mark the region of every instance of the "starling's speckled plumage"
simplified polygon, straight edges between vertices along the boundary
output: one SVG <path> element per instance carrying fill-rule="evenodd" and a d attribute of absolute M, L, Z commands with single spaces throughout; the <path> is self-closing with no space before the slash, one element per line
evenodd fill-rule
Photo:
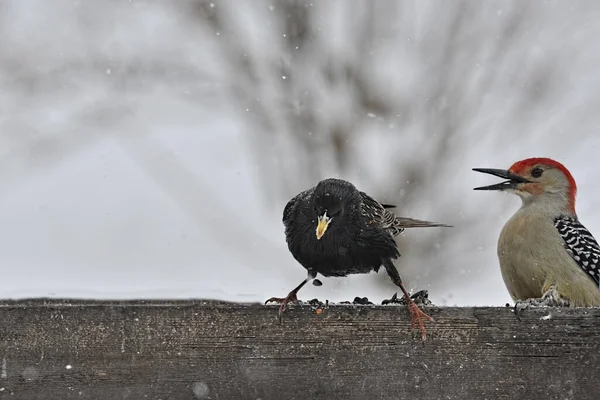
<path fill-rule="evenodd" d="M 365 273 L 378 270 L 383 265 L 393 282 L 408 296 L 401 279 L 392 261 L 400 256 L 394 237 L 403 232 L 405 228 L 418 227 L 439 227 L 448 225 L 399 217 L 387 209 L 395 206 L 381 204 L 348 182 L 340 179 L 327 179 L 320 182 L 314 187 L 299 194 L 289 201 L 283 212 L 283 220 L 288 247 L 294 257 L 308 272 L 308 277 L 284 299 L 272 298 L 267 301 L 278 301 L 282 303 L 280 311 L 284 310 L 286 303 L 297 300 L 296 293 L 303 285 L 320 274 L 326 277 Z M 423 314 L 412 302 L 411 311 L 422 327 L 419 317 L 415 312 Z"/>

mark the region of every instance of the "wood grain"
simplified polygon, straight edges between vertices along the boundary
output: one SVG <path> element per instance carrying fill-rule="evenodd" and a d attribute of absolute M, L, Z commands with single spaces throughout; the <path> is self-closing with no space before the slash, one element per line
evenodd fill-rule
<path fill-rule="evenodd" d="M 281 325 L 276 320 L 277 306 L 199 301 L 134 301 L 128 302 L 61 300 L 0 301 L 0 399 L 35 399 L 328 399 L 600 399 L 600 309 L 528 309 L 519 321 L 509 308 L 427 308 L 436 321 L 428 324 L 428 342 L 423 346 L 417 333 L 411 333 L 408 311 L 402 306 L 332 306 L 320 313 L 312 306 L 297 307 L 287 312 Z"/>

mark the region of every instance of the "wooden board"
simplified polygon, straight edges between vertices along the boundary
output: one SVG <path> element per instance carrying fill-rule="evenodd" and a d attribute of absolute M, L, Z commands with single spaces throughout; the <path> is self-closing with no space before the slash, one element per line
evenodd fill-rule
<path fill-rule="evenodd" d="M 332 306 L 318 314 L 314 307 L 296 307 L 285 315 L 282 324 L 277 323 L 277 306 L 196 301 L 160 301 L 104 302 L 88 301 L 31 300 L 0 302 L 0 398 L 21 399 L 262 399 L 362 399 L 600 399 L 600 309 L 529 309 L 519 321 L 509 308 L 427 308 L 437 322 L 428 324 L 428 342 L 423 346 L 417 333 L 411 335 L 408 310 L 400 306 Z"/>

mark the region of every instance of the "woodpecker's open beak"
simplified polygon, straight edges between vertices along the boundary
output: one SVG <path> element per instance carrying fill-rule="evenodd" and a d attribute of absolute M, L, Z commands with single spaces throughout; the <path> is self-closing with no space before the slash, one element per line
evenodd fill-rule
<path fill-rule="evenodd" d="M 473 171 L 494 175 L 502 178 L 507 179 L 507 181 L 497 184 L 487 186 L 477 187 L 473 190 L 498 190 L 500 191 L 510 189 L 516 189 L 519 184 L 524 183 L 529 183 L 530 181 L 520 176 L 515 174 L 508 170 L 497 169 L 477 168 L 473 168 Z"/>
<path fill-rule="evenodd" d="M 328 227 L 331 220 L 331 218 L 327 216 L 327 213 L 322 214 L 324 215 L 318 217 L 318 224 L 316 230 L 316 236 L 319 241 L 324 234 Z"/>

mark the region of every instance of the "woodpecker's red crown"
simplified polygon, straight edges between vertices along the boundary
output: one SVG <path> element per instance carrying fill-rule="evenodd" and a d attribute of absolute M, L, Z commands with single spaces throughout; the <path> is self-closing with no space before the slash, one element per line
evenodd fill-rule
<path fill-rule="evenodd" d="M 476 188 L 476 190 L 507 190 L 512 191 L 527 201 L 544 198 L 548 195 L 554 196 L 557 194 L 564 194 L 567 208 L 575 215 L 575 200 L 577 189 L 576 183 L 572 175 L 560 162 L 547 158 L 529 158 L 515 163 L 507 170 L 480 168 L 474 168 L 475 171 L 494 175 L 508 180 L 499 184 Z"/>
<path fill-rule="evenodd" d="M 548 158 L 530 158 L 515 162 L 509 169 L 512 172 L 521 176 L 523 176 L 531 173 L 532 170 L 537 166 L 544 166 L 548 168 L 553 168 L 559 170 L 564 174 L 568 181 L 570 186 L 571 191 L 574 195 L 577 190 L 577 186 L 575 181 L 573 177 L 567 168 L 561 163 L 555 160 Z"/>
<path fill-rule="evenodd" d="M 532 176 L 533 170 L 540 167 L 548 169 L 554 169 L 560 171 L 564 175 L 568 182 L 569 188 L 568 196 L 569 198 L 571 208 L 574 213 L 575 209 L 575 201 L 577 190 L 576 182 L 569 170 L 561 163 L 555 160 L 548 158 L 528 158 L 514 163 L 508 170 L 522 177 Z M 535 186 L 533 190 L 535 193 Z"/>

